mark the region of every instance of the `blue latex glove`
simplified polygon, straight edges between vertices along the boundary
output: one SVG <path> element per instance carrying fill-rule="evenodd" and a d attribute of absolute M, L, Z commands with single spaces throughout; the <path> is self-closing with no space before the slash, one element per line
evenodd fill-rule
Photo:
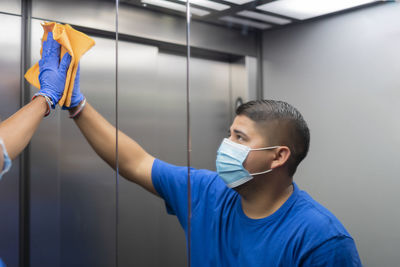
<path fill-rule="evenodd" d="M 43 42 L 42 58 L 39 62 L 39 71 L 40 69 L 39 79 L 41 90 L 40 88 L 39 94 L 48 96 L 52 102 L 52 108 L 54 109 L 56 105 L 62 97 L 65 86 L 65 84 L 67 73 L 71 60 L 71 56 L 66 52 L 60 63 L 60 44 L 53 39 L 53 35 L 50 31 L 47 37 L 47 41 Z"/>
<path fill-rule="evenodd" d="M 63 107 L 63 109 L 70 109 L 75 107 L 79 105 L 80 102 L 84 99 L 84 95 L 80 92 L 80 65 L 79 63 L 78 68 L 75 78 L 73 92 L 72 94 L 70 107 Z"/>

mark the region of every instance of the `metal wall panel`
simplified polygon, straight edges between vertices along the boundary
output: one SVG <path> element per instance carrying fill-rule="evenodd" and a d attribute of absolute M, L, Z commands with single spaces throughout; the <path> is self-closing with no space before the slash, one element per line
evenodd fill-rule
<path fill-rule="evenodd" d="M 114 266 L 116 255 L 116 241 L 115 172 L 96 155 L 72 121 L 67 118 L 66 111 L 57 110 L 44 120 L 31 142 L 31 266 Z M 114 41 L 95 38 L 96 44 L 81 60 L 81 89 L 90 103 L 112 123 L 115 122 L 115 60 Z M 32 20 L 32 62 L 39 60 L 40 40 L 43 33 L 39 20 Z M 32 93 L 38 90 L 33 89 Z"/>
<path fill-rule="evenodd" d="M 311 145 L 310 154 L 300 166 L 294 181 L 336 214 L 352 235 L 357 243 L 360 255 L 365 266 L 397 266 L 399 261 L 400 233 L 399 229 L 400 219 L 398 208 L 400 197 L 398 193 L 400 168 L 398 162 L 398 149 L 400 145 L 400 126 L 399 122 L 400 106 L 400 55 L 399 51 L 400 35 L 400 3 L 394 2 L 291 27 L 264 34 L 264 94 L 266 98 L 285 100 L 299 108 L 311 128 Z"/>
<path fill-rule="evenodd" d="M 53 111 L 50 115 L 43 120 L 31 140 L 30 147 L 30 206 L 30 258 L 32 266 L 59 266 L 59 261 L 60 229 L 59 225 L 60 221 L 60 180 L 58 163 L 59 159 L 60 129 L 60 113 Z M 33 19 L 31 30 L 31 63 L 37 62 L 40 58 L 41 39 L 43 31 L 39 21 Z M 36 88 L 31 87 L 31 95 L 38 91 Z"/>
<path fill-rule="evenodd" d="M 21 18 L 14 16 L 0 14 L 0 31 L 3 36 L 0 42 L 0 121 L 6 119 L 18 110 L 20 106 L 20 80 L 21 36 Z M 17 266 L 18 262 L 19 240 L 19 169 L 20 165 L 19 158 L 13 160 L 13 165 L 11 169 L 0 181 L 0 258 L 9 266 Z"/>
<path fill-rule="evenodd" d="M 192 157 L 192 165 L 197 168 L 202 168 L 215 170 L 215 165 L 216 153 L 219 146 L 224 137 L 227 137 L 229 128 L 232 121 L 231 108 L 231 77 L 231 65 L 228 63 L 191 57 L 190 61 L 191 111 Z"/>
<path fill-rule="evenodd" d="M 156 47 L 120 42 L 119 47 L 119 85 L 119 115 L 120 129 L 135 140 L 151 154 L 165 161 L 176 164 L 185 164 L 186 160 L 185 145 L 185 58 L 171 55 L 159 54 Z M 121 178 L 119 188 L 119 266 L 185 266 L 186 260 L 184 233 L 175 217 L 167 215 L 165 209 L 163 201 L 133 183 Z"/>
<path fill-rule="evenodd" d="M 110 267 L 115 266 L 116 258 L 116 186 L 115 171 L 106 164 L 94 151 L 87 142 L 73 121 L 64 114 L 61 118 L 60 163 L 60 170 L 61 188 L 60 193 L 61 215 L 60 219 L 61 235 L 60 256 L 61 266 L 99 266 Z M 101 38 L 94 38 L 96 45 L 81 58 L 81 91 L 86 95 L 87 99 L 111 124 L 115 124 L 115 41 Z"/>
<path fill-rule="evenodd" d="M 21 15 L 21 0 L 2 0 L 0 3 L 0 12 L 2 12 L 14 14 Z"/>
<path fill-rule="evenodd" d="M 108 31 L 115 31 L 115 4 L 113 1 L 91 0 L 75 0 L 65 1 L 43 0 L 33 0 L 32 16 L 36 18 L 52 20 Z M 125 4 L 120 6 L 119 11 L 119 29 L 120 33 L 171 43 L 186 45 L 186 20 L 184 17 L 172 16 L 140 8 L 132 7 Z M 256 38 L 254 33 L 245 33 L 241 31 L 213 25 L 207 23 L 196 21 L 191 21 L 191 45 L 194 47 L 235 54 L 256 56 Z"/>
<path fill-rule="evenodd" d="M 257 99 L 257 94 L 258 90 L 257 85 L 257 71 L 258 73 L 257 64 L 257 58 L 253 57 L 247 57 L 249 56 L 245 57 L 245 65 L 246 73 L 245 78 L 247 82 L 247 87 L 246 85 L 247 91 L 245 94 L 247 95 L 247 99 L 248 101 Z M 262 88 L 259 89 L 262 90 Z"/>

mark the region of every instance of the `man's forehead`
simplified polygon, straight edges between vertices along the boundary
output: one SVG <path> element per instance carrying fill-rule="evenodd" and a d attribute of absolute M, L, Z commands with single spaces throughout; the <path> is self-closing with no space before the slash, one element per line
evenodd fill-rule
<path fill-rule="evenodd" d="M 236 116 L 231 126 L 231 130 L 236 130 L 244 133 L 248 135 L 251 135 L 259 132 L 259 130 L 257 126 L 257 123 L 246 116 L 242 115 L 237 115 L 239 116 Z"/>

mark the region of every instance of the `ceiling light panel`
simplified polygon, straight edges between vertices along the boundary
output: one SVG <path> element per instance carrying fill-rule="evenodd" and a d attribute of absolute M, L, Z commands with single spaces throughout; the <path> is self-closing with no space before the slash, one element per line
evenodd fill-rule
<path fill-rule="evenodd" d="M 193 4 L 211 9 L 213 9 L 219 11 L 225 10 L 230 8 L 230 6 L 228 5 L 219 3 L 206 0 L 190 0 L 190 4 Z M 187 0 L 186 0 L 180 0 L 178 1 L 187 2 Z"/>
<path fill-rule="evenodd" d="M 261 5 L 256 8 L 258 9 L 302 20 L 327 14 L 351 8 L 363 5 L 374 2 L 378 2 L 381 0 L 280 0 Z"/>
<path fill-rule="evenodd" d="M 186 13 L 186 5 L 176 3 L 163 0 L 142 0 L 142 3 L 145 4 L 156 6 L 173 10 L 181 12 Z M 191 7 L 190 10 L 192 14 L 199 16 L 204 16 L 210 14 L 210 12 L 205 10 Z"/>
<path fill-rule="evenodd" d="M 276 24 L 283 25 L 293 22 L 290 20 L 281 18 L 274 16 L 269 15 L 256 12 L 252 11 L 245 10 L 237 13 L 237 15 L 243 16 L 249 18 L 260 20 L 267 22 L 273 23 Z"/>
<path fill-rule="evenodd" d="M 253 0 L 223 0 L 226 2 L 235 3 L 233 4 L 241 5 L 246 3 L 253 2 Z"/>
<path fill-rule="evenodd" d="M 249 26 L 255 28 L 264 30 L 272 27 L 271 26 L 271 25 L 266 24 L 249 20 L 245 19 L 238 18 L 230 16 L 225 16 L 219 19 L 226 22 L 227 22 L 239 24 L 246 26 Z"/>

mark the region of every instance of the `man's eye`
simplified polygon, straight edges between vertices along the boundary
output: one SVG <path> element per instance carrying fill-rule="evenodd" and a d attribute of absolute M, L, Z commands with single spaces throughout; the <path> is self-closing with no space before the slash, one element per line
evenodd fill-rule
<path fill-rule="evenodd" d="M 236 136 L 237 140 L 243 141 L 241 140 L 243 140 L 242 136 L 238 135 Z"/>

